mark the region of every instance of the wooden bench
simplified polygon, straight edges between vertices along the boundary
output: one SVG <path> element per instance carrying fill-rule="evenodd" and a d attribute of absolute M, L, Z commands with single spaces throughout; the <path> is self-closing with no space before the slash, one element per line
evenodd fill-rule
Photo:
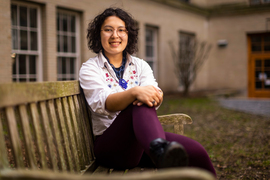
<path fill-rule="evenodd" d="M 94 137 L 92 133 L 91 122 L 91 115 L 78 81 L 66 81 L 62 82 L 21 83 L 0 84 L 0 179 L 84 179 L 97 179 L 101 180 L 114 179 L 196 179 L 214 179 L 211 174 L 200 169 L 188 168 L 172 168 L 160 170 L 140 167 L 123 171 L 115 170 L 100 166 L 95 162 L 95 158 L 93 152 L 93 145 Z M 183 124 L 189 124 L 193 122 L 189 116 L 181 114 L 159 116 L 159 118 L 165 128 L 169 128 L 176 133 L 183 134 Z"/>

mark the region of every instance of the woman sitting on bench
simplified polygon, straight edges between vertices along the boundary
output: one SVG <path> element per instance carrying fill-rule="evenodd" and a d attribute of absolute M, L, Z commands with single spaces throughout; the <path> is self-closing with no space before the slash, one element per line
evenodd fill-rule
<path fill-rule="evenodd" d="M 157 117 L 156 110 L 162 102 L 163 98 L 163 94 L 156 81 L 149 65 L 143 60 L 132 56 L 137 50 L 138 31 L 135 22 L 129 14 L 123 10 L 118 8 L 108 8 L 102 13 L 95 17 L 93 21 L 89 23 L 87 36 L 89 49 L 98 54 L 96 57 L 90 59 L 83 64 L 80 70 L 79 81 L 92 112 L 92 117 L 93 131 L 96 138 L 94 145 L 94 150 L 97 162 L 101 165 L 118 169 L 123 169 L 132 168 L 141 165 L 145 165 L 151 162 L 153 166 L 159 168 L 191 166 L 205 169 L 211 172 L 215 175 L 215 170 L 207 153 L 203 147 L 197 142 L 185 136 L 169 133 L 164 131 Z"/>

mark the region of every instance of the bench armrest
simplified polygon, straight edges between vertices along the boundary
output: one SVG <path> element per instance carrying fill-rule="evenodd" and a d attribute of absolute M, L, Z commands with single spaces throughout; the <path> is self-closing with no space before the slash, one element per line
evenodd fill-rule
<path fill-rule="evenodd" d="M 171 132 L 182 135 L 184 134 L 184 124 L 192 124 L 192 120 L 191 117 L 185 114 L 179 113 L 174 114 L 164 115 L 158 116 L 158 118 L 162 125 L 165 131 Z"/>

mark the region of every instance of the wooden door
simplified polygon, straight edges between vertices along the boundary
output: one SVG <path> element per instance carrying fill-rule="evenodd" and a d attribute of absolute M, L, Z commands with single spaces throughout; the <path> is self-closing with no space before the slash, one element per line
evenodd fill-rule
<path fill-rule="evenodd" d="M 253 34 L 248 36 L 249 51 L 248 72 L 248 93 L 249 97 L 270 98 L 270 33 L 264 33 L 262 34 Z"/>

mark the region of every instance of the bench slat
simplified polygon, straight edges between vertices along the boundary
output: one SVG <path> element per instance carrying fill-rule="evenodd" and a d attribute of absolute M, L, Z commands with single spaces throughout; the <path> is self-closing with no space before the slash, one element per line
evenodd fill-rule
<path fill-rule="evenodd" d="M 88 152 L 90 153 L 90 157 L 92 161 L 94 158 L 94 149 L 93 144 L 94 146 L 94 140 L 93 135 L 94 137 L 92 130 L 92 128 L 90 124 L 91 119 L 90 118 L 90 114 L 87 113 L 89 112 L 87 108 L 88 108 L 88 104 L 87 106 L 86 101 L 84 97 L 80 96 L 79 97 L 79 101 L 81 105 L 82 114 L 83 116 L 82 122 L 84 126 L 83 126 L 85 129 L 87 139 L 87 143 L 88 142 L 91 144 L 90 149 Z"/>
<path fill-rule="evenodd" d="M 61 139 L 62 139 L 61 136 L 60 130 L 59 128 L 57 119 L 55 109 L 55 105 L 53 100 L 49 100 L 48 103 L 49 110 L 51 115 L 52 125 L 55 135 L 57 145 L 58 153 L 59 151 L 59 156 L 61 167 L 60 167 L 62 171 L 67 171 L 67 168 L 65 160 L 64 155 L 63 145 Z"/>
<path fill-rule="evenodd" d="M 39 179 L 46 180 L 215 180 L 215 177 L 211 173 L 204 170 L 188 167 L 190 168 L 170 168 L 153 173 L 154 172 L 143 172 L 139 174 L 135 173 L 131 173 L 126 175 L 105 175 L 107 174 L 101 175 L 102 174 L 86 175 L 82 176 L 70 173 L 54 173 L 50 171 L 35 171 L 19 170 L 15 172 L 14 171 L 6 170 L 0 171 L 1 176 L 3 179 L 32 180 L 41 180 Z"/>
<path fill-rule="evenodd" d="M 157 168 L 145 167 L 143 168 L 141 168 L 141 172 L 157 172 Z"/>
<path fill-rule="evenodd" d="M 104 166 L 98 166 L 97 169 L 91 174 L 109 174 L 110 170 L 110 168 L 102 167 Z"/>
<path fill-rule="evenodd" d="M 86 138 L 87 134 L 84 124 L 83 123 L 83 122 L 86 117 L 83 117 L 82 115 L 82 111 L 81 113 L 80 108 L 77 96 L 76 94 L 74 97 L 73 95 L 74 101 L 76 114 L 78 121 L 77 120 L 78 124 L 78 125 L 82 132 L 81 133 L 81 137 L 83 153 L 85 158 L 86 165 L 88 165 L 90 162 L 91 161 L 90 156 L 88 153 L 92 153 L 90 151 L 90 144 L 87 137 Z"/>
<path fill-rule="evenodd" d="M 80 93 L 79 85 L 79 81 L 59 81 L 57 82 L 43 82 L 37 83 L 39 82 L 33 83 L 4 83 L 0 85 L 0 95 L 4 94 L 4 96 L 0 96 L 0 108 L 10 106 L 41 101 L 63 97 L 78 94 Z"/>
<path fill-rule="evenodd" d="M 41 128 L 41 126 L 39 120 L 40 119 L 36 103 L 31 103 L 30 105 L 31 115 L 32 113 L 33 124 L 35 131 L 36 139 L 36 143 L 39 154 L 40 162 L 43 170 L 44 170 L 48 169 L 47 160 L 46 162 L 46 157 L 44 149 L 45 145 L 43 141 L 43 134 Z"/>
<path fill-rule="evenodd" d="M 0 169 L 4 169 L 9 168 L 9 165 L 7 151 L 5 141 L 4 131 L 2 123 L 3 123 L 4 119 L 4 115 L 3 111 L 0 111 L 0 153 L 1 151 L 0 160 Z"/>
<path fill-rule="evenodd" d="M 24 168 L 23 157 L 21 145 L 21 140 L 20 140 L 18 131 L 17 124 L 15 116 L 15 113 L 13 107 L 7 107 L 6 110 L 7 117 L 8 123 L 9 133 L 11 138 L 11 142 L 13 153 L 17 168 Z"/>
<path fill-rule="evenodd" d="M 27 113 L 26 106 L 24 105 L 20 105 L 19 108 L 19 112 L 20 112 L 22 128 L 24 137 L 25 145 L 26 154 L 29 160 L 29 164 L 32 169 L 36 169 L 37 167 L 37 162 L 36 157 L 34 151 L 34 147 L 32 141 L 33 138 L 32 137 L 29 123 L 29 119 Z"/>
<path fill-rule="evenodd" d="M 68 107 L 67 97 L 63 97 L 65 98 L 62 98 L 62 100 L 64 108 L 65 116 L 67 118 L 65 118 L 69 134 L 69 136 L 71 143 L 71 150 L 73 159 L 75 162 L 75 170 L 76 172 L 80 172 L 80 166 L 77 149 L 74 137 L 74 131 L 71 123 L 70 110 L 69 105 Z"/>
<path fill-rule="evenodd" d="M 110 169 L 109 174 L 114 175 L 125 175 L 123 174 L 129 170 L 122 170 Z"/>
<path fill-rule="evenodd" d="M 54 146 L 53 141 L 54 141 L 52 132 L 50 126 L 50 122 L 48 116 L 48 112 L 46 106 L 46 102 L 44 101 L 42 102 L 40 102 L 41 113 L 42 115 L 42 120 L 45 132 L 45 136 L 44 136 L 46 140 L 48 147 L 48 152 L 47 154 L 51 162 L 52 169 L 55 171 L 57 171 L 58 168 L 57 167 L 56 155 L 54 151 Z"/>
<path fill-rule="evenodd" d="M 77 117 L 75 113 L 75 108 L 72 96 L 69 96 L 68 98 L 69 108 L 70 106 L 71 117 L 73 118 L 71 118 L 74 130 L 74 138 L 77 146 L 80 165 L 80 169 L 83 170 L 85 169 L 85 161 L 82 148 L 82 145 L 80 133 L 83 133 L 79 131 L 78 127 L 78 123 L 77 122 L 81 119 L 77 119 Z"/>
<path fill-rule="evenodd" d="M 57 113 L 59 116 L 60 123 L 61 129 L 63 136 L 64 140 L 64 144 L 67 156 L 69 168 L 69 171 L 74 172 L 73 164 L 72 159 L 71 153 L 69 140 L 68 138 L 67 127 L 65 122 L 64 117 L 62 106 L 61 100 L 60 99 L 56 99 Z"/>
<path fill-rule="evenodd" d="M 142 172 L 142 168 L 140 167 L 134 167 L 136 168 L 129 169 L 124 173 L 126 174 L 132 172 L 132 173 L 135 172 Z"/>

